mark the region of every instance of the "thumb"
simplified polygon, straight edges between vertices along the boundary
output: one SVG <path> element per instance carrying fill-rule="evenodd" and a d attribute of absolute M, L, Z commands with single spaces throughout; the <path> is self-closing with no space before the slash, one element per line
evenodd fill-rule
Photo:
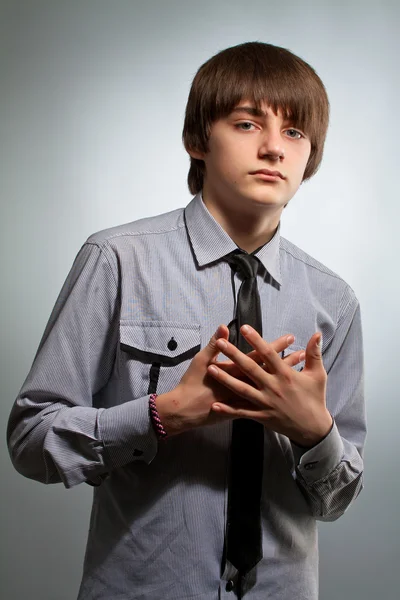
<path fill-rule="evenodd" d="M 201 353 L 204 360 L 208 363 L 214 359 L 221 351 L 220 349 L 216 347 L 216 341 L 221 338 L 228 340 L 229 336 L 229 331 L 226 325 L 219 325 L 216 331 L 210 339 L 209 343 L 202 349 Z"/>
<path fill-rule="evenodd" d="M 316 332 L 310 339 L 307 345 L 306 349 L 305 366 L 305 370 L 317 372 L 325 369 L 324 368 L 322 358 L 322 354 L 321 350 L 322 346 L 322 335 L 320 332 Z"/>

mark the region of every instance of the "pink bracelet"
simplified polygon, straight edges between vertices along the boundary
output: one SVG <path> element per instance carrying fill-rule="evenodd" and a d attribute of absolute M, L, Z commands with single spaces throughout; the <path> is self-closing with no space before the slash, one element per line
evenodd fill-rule
<path fill-rule="evenodd" d="M 164 439 L 167 437 L 167 433 L 164 428 L 161 422 L 156 405 L 157 394 L 151 394 L 149 398 L 149 407 L 151 420 L 157 435 L 159 438 Z"/>

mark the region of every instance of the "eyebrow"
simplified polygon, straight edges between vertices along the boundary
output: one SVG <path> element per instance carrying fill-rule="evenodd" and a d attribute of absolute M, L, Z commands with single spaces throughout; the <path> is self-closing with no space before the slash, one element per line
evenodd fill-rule
<path fill-rule="evenodd" d="M 244 112 L 252 116 L 259 117 L 263 117 L 267 116 L 267 113 L 266 113 L 260 109 L 250 106 L 241 106 L 235 108 L 230 112 L 235 113 L 242 113 Z"/>

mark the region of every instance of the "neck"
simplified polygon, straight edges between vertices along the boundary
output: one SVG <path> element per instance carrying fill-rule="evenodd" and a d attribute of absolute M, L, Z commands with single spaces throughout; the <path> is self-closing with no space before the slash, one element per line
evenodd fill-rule
<path fill-rule="evenodd" d="M 229 211 L 224 210 L 215 204 L 208 201 L 203 195 L 203 201 L 210 213 L 237 245 L 240 248 L 248 253 L 250 253 L 271 240 L 275 233 L 279 224 L 282 209 L 270 211 L 266 210 L 261 211 L 257 211 L 257 214 L 245 214 L 241 211 L 235 211 L 230 207 Z"/>

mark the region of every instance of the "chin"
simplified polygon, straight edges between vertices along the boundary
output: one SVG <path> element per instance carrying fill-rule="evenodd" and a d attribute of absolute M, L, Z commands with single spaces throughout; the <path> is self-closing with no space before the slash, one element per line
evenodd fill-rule
<path fill-rule="evenodd" d="M 261 208 L 265 207 L 278 208 L 285 205 L 289 201 L 282 198 L 275 197 L 277 196 L 272 197 L 268 195 L 253 195 L 247 199 L 248 203 L 250 201 L 251 205 L 255 207 L 259 207 Z"/>

